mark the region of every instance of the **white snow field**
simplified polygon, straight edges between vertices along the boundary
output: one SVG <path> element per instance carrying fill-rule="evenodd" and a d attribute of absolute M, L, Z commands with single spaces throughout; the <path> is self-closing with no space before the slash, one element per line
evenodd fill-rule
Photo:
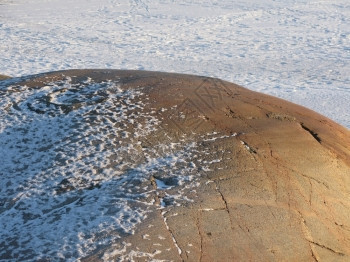
<path fill-rule="evenodd" d="M 103 68 L 154 70 L 212 76 L 240 84 L 248 88 L 277 96 L 313 109 L 350 128 L 350 2 L 346 0 L 241 0 L 235 1 L 223 0 L 219 1 L 211 0 L 160 0 L 156 1 L 140 0 L 0 0 L 0 73 L 15 76 L 27 75 L 62 69 L 81 68 Z"/>

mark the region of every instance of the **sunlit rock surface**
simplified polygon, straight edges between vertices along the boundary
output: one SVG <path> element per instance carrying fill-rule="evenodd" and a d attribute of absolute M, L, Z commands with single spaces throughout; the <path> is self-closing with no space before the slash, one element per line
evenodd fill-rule
<path fill-rule="evenodd" d="M 8 261 L 38 260 L 43 261 L 100 261 L 340 261 L 350 261 L 350 132 L 332 121 L 310 110 L 270 96 L 260 94 L 221 80 L 203 77 L 154 72 L 106 70 L 71 70 L 0 81 L 0 184 L 0 259 Z"/>

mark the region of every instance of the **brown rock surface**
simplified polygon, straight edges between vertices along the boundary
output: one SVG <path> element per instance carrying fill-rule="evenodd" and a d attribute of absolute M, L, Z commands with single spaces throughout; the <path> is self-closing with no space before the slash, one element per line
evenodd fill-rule
<path fill-rule="evenodd" d="M 0 81 L 3 80 L 11 78 L 12 77 L 8 77 L 10 76 L 0 74 Z"/>
<path fill-rule="evenodd" d="M 158 129 L 137 140 L 142 146 L 149 147 L 162 143 L 168 145 L 177 143 L 181 146 L 194 142 L 197 146 L 189 158 L 195 166 L 196 186 L 186 189 L 186 184 L 163 189 L 158 180 L 162 180 L 166 185 L 165 173 L 152 173 L 149 178 L 153 201 L 146 218 L 135 227 L 134 234 L 127 234 L 118 240 L 90 253 L 81 261 L 90 261 L 119 259 L 123 261 L 149 261 L 153 260 L 182 261 L 350 261 L 350 131 L 325 117 L 308 109 L 274 97 L 250 91 L 237 85 L 216 79 L 196 76 L 140 71 L 94 70 L 72 70 L 46 74 L 25 81 L 26 85 L 38 88 L 50 82 L 70 76 L 73 82 L 79 82 L 89 77 L 95 81 L 116 80 L 123 90 L 143 87 L 149 99 L 147 110 L 154 111 L 160 122 Z M 181 196 L 190 199 L 176 204 L 164 204 L 165 195 L 171 195 L 173 190 L 178 191 L 184 189 Z M 162 152 L 158 151 L 158 156 L 162 156 Z"/>

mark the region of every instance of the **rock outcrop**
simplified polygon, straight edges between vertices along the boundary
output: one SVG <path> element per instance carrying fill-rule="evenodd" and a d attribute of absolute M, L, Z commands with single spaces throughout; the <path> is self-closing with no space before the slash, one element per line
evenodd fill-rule
<path fill-rule="evenodd" d="M 0 141 L 3 145 L 1 171 L 4 178 L 1 191 L 3 204 L 0 215 L 1 225 L 17 217 L 19 222 L 11 224 L 0 230 L 1 259 L 40 259 L 61 258 L 85 261 L 153 261 L 350 261 L 350 131 L 325 117 L 306 108 L 217 79 L 196 76 L 142 71 L 96 70 L 72 70 L 44 74 L 14 81 L 0 87 L 0 98 L 4 99 L 1 115 L 6 119 L 1 130 Z M 53 244 L 55 232 L 48 233 L 44 229 L 57 230 L 57 238 L 65 238 L 64 245 Z M 21 230 L 25 228 L 24 232 L 37 242 L 23 239 Z"/>
<path fill-rule="evenodd" d="M 12 77 L 8 77 L 10 76 L 0 74 L 0 81 L 3 80 L 11 78 Z"/>

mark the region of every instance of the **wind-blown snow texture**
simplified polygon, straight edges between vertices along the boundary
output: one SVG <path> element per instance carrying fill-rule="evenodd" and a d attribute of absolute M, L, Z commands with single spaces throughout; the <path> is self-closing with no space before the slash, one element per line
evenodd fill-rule
<path fill-rule="evenodd" d="M 73 261 L 91 254 L 98 249 L 113 244 L 124 235 L 133 234 L 136 227 L 146 218 L 148 213 L 158 208 L 163 209 L 190 201 L 195 195 L 200 177 L 210 171 L 213 165 L 221 161 L 218 157 L 197 149 L 197 144 L 188 137 L 176 142 L 169 140 L 155 142 L 150 145 L 147 136 L 153 136 L 159 132 L 166 136 L 161 130 L 161 120 L 156 112 L 149 108 L 148 97 L 141 88 L 124 91 L 118 81 L 95 82 L 91 77 L 80 83 L 73 83 L 69 76 L 65 80 L 53 82 L 41 88 L 31 88 L 25 85 L 3 85 L 0 81 L 0 179 L 0 260 L 9 261 L 36 261 L 40 259 Z M 215 132 L 202 136 L 203 143 L 228 138 Z M 162 196 L 157 196 L 161 203 L 156 203 L 155 195 L 162 190 Z M 138 257 L 137 251 L 132 257 Z"/>
<path fill-rule="evenodd" d="M 278 96 L 311 108 L 350 128 L 350 5 L 348 0 L 322 1 L 300 0 L 251 0 L 237 1 L 187 0 L 183 1 L 163 0 L 156 1 L 146 0 L 131 0 L 127 1 L 107 0 L 96 1 L 80 0 L 1 0 L 0 5 L 0 73 L 16 76 L 70 68 L 98 68 L 139 69 L 185 73 L 213 76 L 237 83 L 254 90 Z"/>

